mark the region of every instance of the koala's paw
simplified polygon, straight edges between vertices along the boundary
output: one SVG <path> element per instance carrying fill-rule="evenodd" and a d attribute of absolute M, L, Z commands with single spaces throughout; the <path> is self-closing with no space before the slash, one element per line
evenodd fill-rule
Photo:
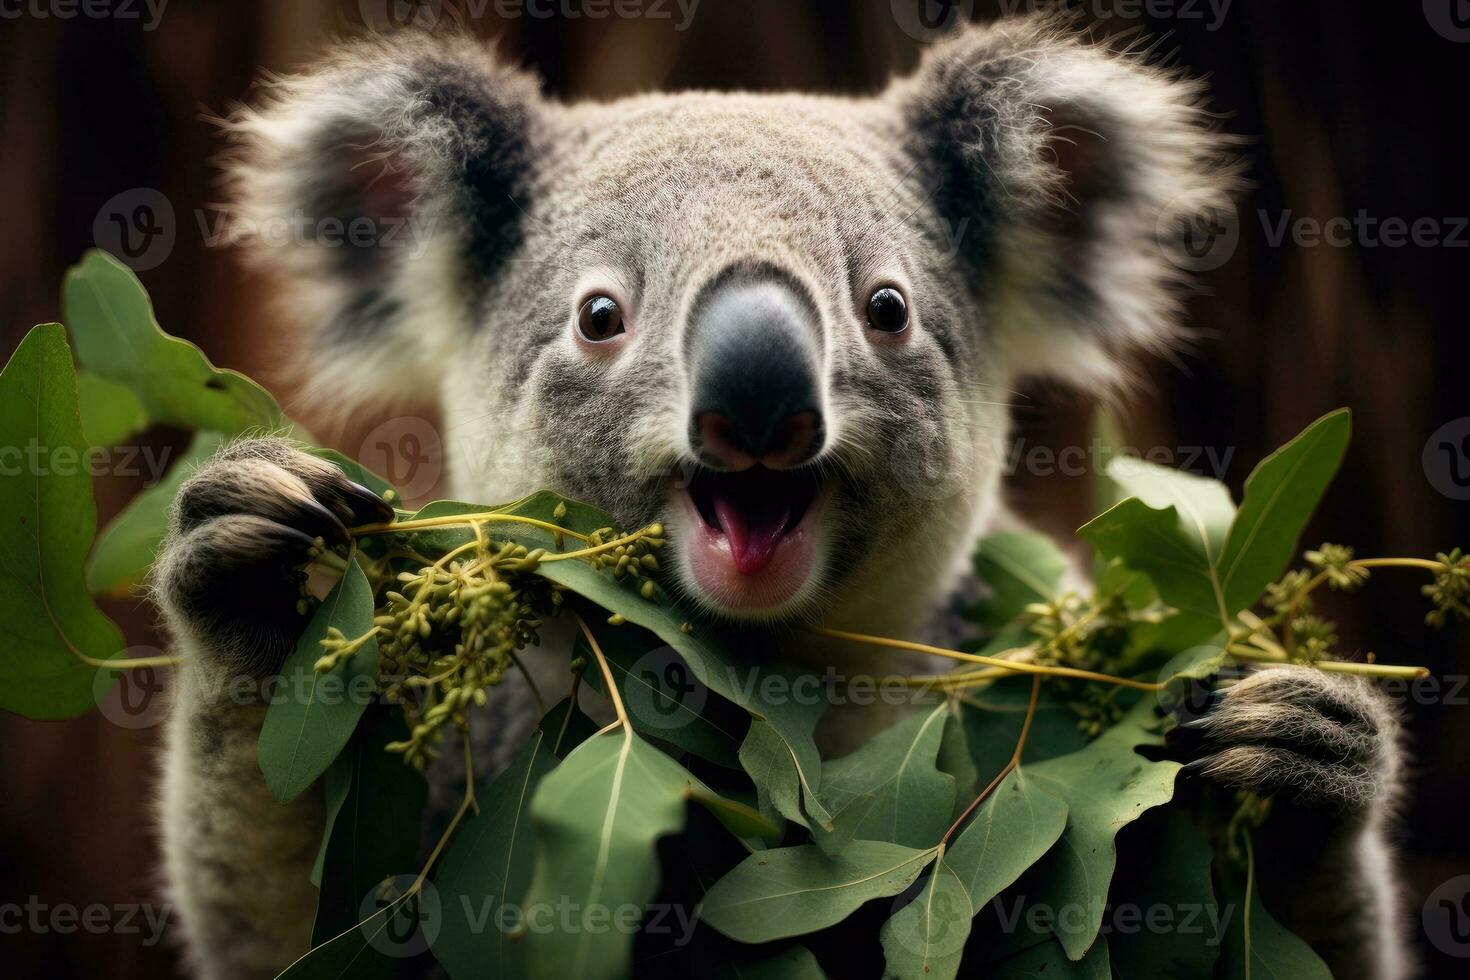
<path fill-rule="evenodd" d="M 276 671 L 305 624 L 299 606 L 306 567 L 315 549 L 343 546 L 350 540 L 346 528 L 393 518 L 393 509 L 374 493 L 344 478 L 336 467 L 274 438 L 233 443 L 204 465 L 183 485 L 174 506 L 171 532 L 160 553 L 155 580 L 159 600 L 174 625 L 181 627 L 210 655 L 259 676 Z"/>
<path fill-rule="evenodd" d="M 1386 698 L 1363 679 L 1328 674 L 1308 666 L 1264 669 L 1214 693 L 1207 713 L 1179 725 L 1169 733 L 1169 743 L 1196 756 L 1184 770 L 1236 789 L 1277 796 L 1299 806 L 1348 814 L 1362 814 L 1394 793 L 1399 769 L 1398 723 Z"/>

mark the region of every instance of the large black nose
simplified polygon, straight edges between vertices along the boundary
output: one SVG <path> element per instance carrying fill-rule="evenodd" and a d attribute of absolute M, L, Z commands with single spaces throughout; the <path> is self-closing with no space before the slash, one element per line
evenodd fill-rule
<path fill-rule="evenodd" d="M 690 439 L 705 462 L 720 469 L 741 470 L 758 462 L 772 468 L 790 468 L 808 461 L 819 452 L 825 439 L 818 379 L 818 323 L 812 304 L 793 286 L 778 277 L 733 277 L 715 286 L 696 310 L 689 337 L 694 392 Z"/>

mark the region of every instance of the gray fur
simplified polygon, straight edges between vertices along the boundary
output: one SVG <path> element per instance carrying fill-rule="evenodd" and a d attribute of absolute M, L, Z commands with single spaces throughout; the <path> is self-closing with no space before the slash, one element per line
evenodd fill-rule
<path fill-rule="evenodd" d="M 541 96 L 534 82 L 470 40 L 412 38 L 347 45 L 311 74 L 269 82 L 256 105 L 234 115 L 236 229 L 262 266 L 281 276 L 318 395 L 338 401 L 440 390 L 456 497 L 495 502 L 548 486 L 603 506 L 629 527 L 662 518 L 670 528 L 675 587 L 717 615 L 733 614 L 697 587 L 678 545 L 689 530 L 670 506 L 670 472 L 691 465 L 685 332 L 692 306 L 707 284 L 742 267 L 776 267 L 816 305 L 828 446 L 817 460 L 833 498 L 816 532 L 816 572 L 757 626 L 791 661 L 879 676 L 903 668 L 893 656 L 814 640 L 788 627 L 817 619 L 885 635 L 923 635 L 964 580 L 976 537 L 1006 517 L 997 500 L 1009 386 L 1029 373 L 1112 387 L 1126 378 L 1124 353 L 1173 341 L 1179 278 L 1164 220 L 1180 199 L 1205 204 L 1232 190 L 1238 170 L 1201 108 L 1201 87 L 1132 53 L 1090 43 L 1053 19 L 1026 18 L 968 31 L 930 51 L 917 72 L 872 98 L 696 92 L 565 106 Z M 164 798 L 171 867 L 204 977 L 265 976 L 303 950 L 301 922 L 279 923 L 258 898 L 295 909 L 310 899 L 303 860 L 321 826 L 308 801 L 273 811 L 252 752 L 259 707 L 197 696 L 180 700 Z M 362 504 L 317 462 L 268 440 L 230 449 L 188 484 L 159 567 L 159 597 L 195 675 L 270 672 L 300 625 L 281 586 L 309 543 Z M 1331 867 L 1380 910 L 1390 906 L 1385 862 L 1341 859 L 1382 838 L 1378 813 L 1399 766 L 1390 726 L 1366 689 L 1278 684 L 1268 671 L 1237 688 L 1211 726 L 1213 775 L 1354 815 L 1332 836 Z M 410 246 L 269 245 L 259 234 L 263 222 L 300 212 L 309 218 L 417 221 Z M 619 344 L 590 352 L 573 337 L 577 302 L 592 289 L 616 297 L 630 326 Z M 880 284 L 898 284 L 910 299 L 912 327 L 899 339 L 873 337 L 863 324 L 865 298 Z M 526 696 L 509 684 L 500 694 L 486 758 L 504 759 L 534 717 Z M 828 749 L 846 748 L 893 719 L 868 708 L 828 714 L 821 734 Z M 1254 731 L 1277 712 L 1299 747 L 1256 745 Z M 1397 937 L 1376 922 L 1349 934 L 1394 950 Z M 1329 724 L 1319 708 L 1331 701 L 1373 724 Z M 236 874 L 271 876 L 247 896 L 231 883 Z M 243 583 L 260 590 L 245 609 L 229 601 Z M 1388 953 L 1377 977 L 1401 975 Z M 277 944 L 248 940 L 280 926 Z"/>

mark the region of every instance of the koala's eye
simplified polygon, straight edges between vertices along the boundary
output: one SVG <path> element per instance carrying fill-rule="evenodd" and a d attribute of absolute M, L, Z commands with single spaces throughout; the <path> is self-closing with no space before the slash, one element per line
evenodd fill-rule
<path fill-rule="evenodd" d="M 615 300 L 605 295 L 597 295 L 587 300 L 580 309 L 578 319 L 578 330 L 584 339 L 593 343 L 605 342 L 625 332 L 623 313 Z"/>
<path fill-rule="evenodd" d="M 874 292 L 868 302 L 867 309 L 868 322 L 872 328 L 881 332 L 895 334 L 901 332 L 909 325 L 909 314 L 907 304 L 902 294 L 897 289 L 890 287 L 883 287 Z"/>

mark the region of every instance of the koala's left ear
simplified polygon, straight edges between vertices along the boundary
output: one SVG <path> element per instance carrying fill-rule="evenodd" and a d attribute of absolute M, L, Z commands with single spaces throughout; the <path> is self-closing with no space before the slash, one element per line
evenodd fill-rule
<path fill-rule="evenodd" d="M 1195 216 L 1229 205 L 1240 172 L 1228 138 L 1217 133 L 1202 105 L 1202 87 L 1173 71 L 1150 67 L 1141 56 L 1087 41 L 1065 19 L 1029 16 L 971 29 L 929 51 L 916 75 L 896 82 L 888 95 L 902 111 L 911 152 L 949 237 L 988 310 L 998 349 L 1012 375 L 1047 374 L 1084 382 L 1115 382 L 1124 370 L 1119 354 L 1136 347 L 1163 349 L 1177 336 L 1178 288 L 1201 263 L 1182 250 Z"/>
<path fill-rule="evenodd" d="M 235 151 L 227 162 L 233 190 L 229 229 L 254 262 L 286 282 L 289 315 L 301 323 L 314 392 L 333 395 L 422 394 L 424 383 L 470 329 L 476 286 L 495 271 L 521 241 L 525 189 L 545 139 L 549 109 L 534 78 L 499 62 L 487 47 L 469 38 L 403 35 L 390 41 L 366 41 L 345 45 L 310 73 L 264 82 L 259 105 L 240 109 L 227 123 Z"/>

